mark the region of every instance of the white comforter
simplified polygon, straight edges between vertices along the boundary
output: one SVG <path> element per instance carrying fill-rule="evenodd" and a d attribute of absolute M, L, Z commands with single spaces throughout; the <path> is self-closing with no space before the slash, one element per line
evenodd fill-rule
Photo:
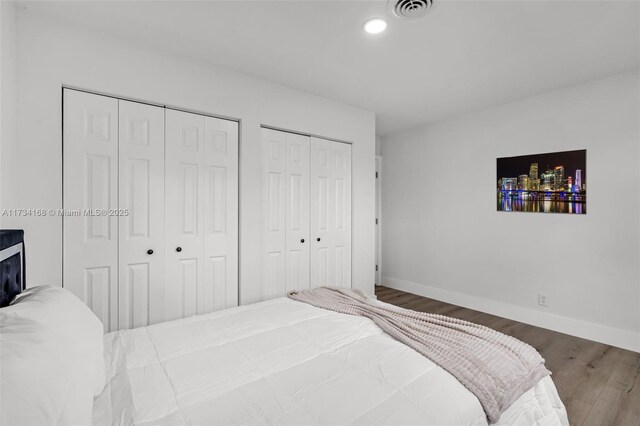
<path fill-rule="evenodd" d="M 94 400 L 94 424 L 282 424 L 292 425 L 315 424 L 381 424 L 485 425 L 486 417 L 476 397 L 445 371 L 412 349 L 394 340 L 368 319 L 335 313 L 283 298 L 205 315 L 105 335 L 105 358 L 108 382 L 103 392 Z M 550 378 L 546 377 L 524 395 L 501 416 L 500 425 L 545 425 L 568 424 L 565 409 Z"/>

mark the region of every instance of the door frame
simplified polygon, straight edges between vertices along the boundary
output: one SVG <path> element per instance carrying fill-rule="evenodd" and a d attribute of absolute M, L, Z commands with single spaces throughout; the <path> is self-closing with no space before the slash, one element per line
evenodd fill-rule
<path fill-rule="evenodd" d="M 376 199 L 375 217 L 376 223 L 376 262 L 375 285 L 382 285 L 382 155 L 375 155 L 375 170 L 376 174 L 375 177 Z"/>

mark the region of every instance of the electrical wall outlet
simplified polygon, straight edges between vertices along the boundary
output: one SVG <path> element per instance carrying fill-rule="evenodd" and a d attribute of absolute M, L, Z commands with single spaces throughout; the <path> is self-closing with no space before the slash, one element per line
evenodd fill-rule
<path fill-rule="evenodd" d="M 538 298 L 538 304 L 541 306 L 548 307 L 548 297 L 546 293 L 539 293 Z"/>

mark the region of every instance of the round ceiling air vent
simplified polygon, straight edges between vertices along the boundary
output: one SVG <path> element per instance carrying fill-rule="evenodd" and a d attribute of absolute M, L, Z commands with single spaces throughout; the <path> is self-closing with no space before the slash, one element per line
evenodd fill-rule
<path fill-rule="evenodd" d="M 388 7 L 391 13 L 395 16 L 402 19 L 414 19 L 425 15 L 434 7 L 434 0 L 388 0 Z"/>

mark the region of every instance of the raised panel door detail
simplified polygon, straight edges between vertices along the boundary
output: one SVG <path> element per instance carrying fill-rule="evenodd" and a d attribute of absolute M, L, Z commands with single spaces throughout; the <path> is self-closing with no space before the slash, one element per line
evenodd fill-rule
<path fill-rule="evenodd" d="M 288 231 L 301 231 L 302 223 L 301 224 L 302 216 L 302 211 L 305 207 L 301 206 L 302 198 L 302 176 L 299 174 L 289 174 L 289 186 L 288 190 L 289 194 L 289 202 Z"/>
<path fill-rule="evenodd" d="M 227 140 L 228 136 L 226 132 L 220 131 L 210 130 L 207 134 L 206 144 L 208 145 L 206 149 L 207 153 L 213 153 L 217 155 L 221 155 L 225 156 L 228 154 L 227 145 Z"/>
<path fill-rule="evenodd" d="M 182 130 L 182 146 L 183 150 L 197 152 L 198 150 L 198 143 L 200 131 L 197 127 L 184 127 Z"/>
<path fill-rule="evenodd" d="M 328 229 L 329 225 L 328 223 L 329 213 L 329 180 L 326 176 L 321 176 L 317 178 L 318 180 L 318 184 L 317 186 L 318 190 L 317 194 L 318 204 L 318 228 L 323 231 Z"/>
<path fill-rule="evenodd" d="M 328 158 L 329 154 L 328 150 L 322 148 L 318 150 L 318 165 L 320 169 L 326 169 L 328 165 Z"/>
<path fill-rule="evenodd" d="M 282 153 L 282 142 L 278 141 L 270 141 L 270 155 L 272 160 L 277 160 L 275 161 L 283 160 Z"/>
<path fill-rule="evenodd" d="M 303 270 L 303 260 L 302 258 L 303 254 L 302 250 L 291 250 L 288 252 L 287 263 L 287 276 L 286 289 L 287 291 L 298 290 L 302 290 L 307 285 L 303 285 L 303 281 L 305 281 L 302 275 L 305 272 L 309 272 Z"/>
<path fill-rule="evenodd" d="M 198 166 L 193 164 L 180 164 L 179 198 L 179 214 L 180 233 L 187 235 L 194 235 L 197 233 L 198 217 Z"/>
<path fill-rule="evenodd" d="M 266 286 L 267 292 L 270 297 L 277 297 L 285 292 L 286 288 L 283 274 L 282 273 L 284 265 L 284 260 L 281 252 L 270 252 L 267 257 L 267 269 Z"/>
<path fill-rule="evenodd" d="M 192 316 L 197 313 L 198 287 L 198 259 L 184 259 L 180 261 L 180 287 L 181 305 L 181 317 Z"/>
<path fill-rule="evenodd" d="M 345 248 L 342 246 L 337 246 L 334 248 L 335 258 L 335 272 L 334 285 L 338 287 L 345 287 Z"/>
<path fill-rule="evenodd" d="M 108 209 L 112 206 L 110 202 L 112 188 L 111 187 L 111 157 L 102 155 L 86 155 L 86 173 L 84 181 L 86 182 L 86 202 L 85 207 L 95 212 L 99 210 Z M 109 240 L 111 236 L 111 221 L 108 215 L 92 214 L 85 216 L 86 228 L 86 239 L 91 240 L 100 239 Z"/>
<path fill-rule="evenodd" d="M 123 323 L 120 324 L 120 328 L 135 328 L 149 325 L 150 321 L 149 313 L 150 309 L 149 302 L 150 284 L 149 267 L 148 263 L 127 265 L 128 272 L 126 281 L 120 285 L 120 292 L 127 297 L 127 301 L 120 299 L 121 308 L 120 317 Z"/>
<path fill-rule="evenodd" d="M 208 291 L 207 303 L 203 312 L 209 312 L 227 308 L 227 281 L 227 256 L 215 256 L 209 258 L 207 268 L 208 270 L 204 273 L 209 284 L 207 287 Z"/>
<path fill-rule="evenodd" d="M 290 159 L 291 163 L 299 164 L 301 161 L 302 152 L 301 154 L 302 147 L 298 144 L 291 144 L 290 147 L 291 152 Z"/>
<path fill-rule="evenodd" d="M 85 110 L 85 136 L 87 141 L 100 142 L 111 142 L 111 126 L 112 114 L 104 111 L 99 111 Z"/>
<path fill-rule="evenodd" d="M 129 238 L 142 238 L 149 237 L 150 219 L 150 200 L 151 196 L 150 191 L 149 161 L 144 159 L 133 159 L 129 161 L 129 193 L 130 197 L 129 204 Z M 159 187 L 154 190 L 161 190 Z M 126 220 L 125 216 L 122 220 Z"/>
<path fill-rule="evenodd" d="M 340 151 L 336 151 L 335 154 L 335 168 L 338 169 L 343 169 L 345 166 L 345 157 L 344 152 Z"/>
<path fill-rule="evenodd" d="M 149 145 L 150 141 L 150 123 L 148 119 L 142 118 L 129 118 L 129 123 L 128 130 L 129 128 L 128 142 L 129 144 L 138 145 Z"/>
<path fill-rule="evenodd" d="M 108 266 L 100 267 L 86 268 L 84 282 L 84 295 L 83 299 L 89 307 L 102 322 L 105 333 L 112 330 L 111 323 L 112 316 L 111 307 L 111 295 L 112 289 L 111 284 L 111 268 Z"/>
<path fill-rule="evenodd" d="M 205 218 L 207 224 L 207 228 L 206 232 L 210 234 L 213 233 L 222 234 L 226 233 L 226 213 L 227 209 L 226 200 L 226 190 L 227 186 L 226 177 L 226 168 L 222 167 L 214 167 L 212 166 L 207 168 L 207 186 L 205 191 L 208 197 Z"/>
<path fill-rule="evenodd" d="M 335 218 L 335 226 L 337 230 L 344 230 L 345 224 L 345 180 L 342 178 L 335 178 L 335 200 L 334 204 Z"/>
<path fill-rule="evenodd" d="M 329 280 L 329 268 L 330 270 L 329 261 L 329 249 L 326 247 L 322 247 L 317 250 L 318 278 L 318 286 L 325 286 L 330 285 Z"/>
<path fill-rule="evenodd" d="M 276 232 L 281 231 L 280 224 L 282 219 L 281 212 L 282 208 L 281 203 L 281 196 L 280 189 L 282 177 L 280 173 L 272 173 L 268 173 L 268 228 L 270 232 Z"/>

